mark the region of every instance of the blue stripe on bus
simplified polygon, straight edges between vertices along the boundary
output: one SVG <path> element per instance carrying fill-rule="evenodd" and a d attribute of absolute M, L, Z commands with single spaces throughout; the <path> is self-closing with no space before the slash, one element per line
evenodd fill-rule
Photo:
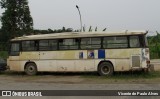
<path fill-rule="evenodd" d="M 98 59 L 104 59 L 105 57 L 105 50 L 98 50 Z"/>

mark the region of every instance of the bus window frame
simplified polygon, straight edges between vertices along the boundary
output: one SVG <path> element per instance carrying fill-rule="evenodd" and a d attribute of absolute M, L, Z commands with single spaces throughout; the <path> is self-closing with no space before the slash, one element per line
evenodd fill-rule
<path fill-rule="evenodd" d="M 20 51 L 25 52 L 29 52 L 33 51 L 31 52 L 40 51 L 61 51 L 65 50 L 63 51 L 70 50 L 90 50 L 105 49 L 122 49 L 137 48 L 145 48 L 147 47 L 144 41 L 146 35 L 141 35 L 141 34 L 139 35 L 123 35 L 109 36 L 104 36 L 90 37 L 84 37 L 70 38 L 60 38 L 56 39 L 58 38 L 52 39 L 46 39 L 32 40 L 26 40 L 16 41 L 12 41 L 11 43 L 15 42 L 19 42 L 20 44 Z M 128 45 L 127 47 L 113 48 L 106 48 L 103 46 L 104 38 L 106 37 L 126 37 L 127 39 L 127 43 L 128 41 L 127 45 Z M 100 38 L 101 43 L 100 44 L 101 47 L 99 48 L 88 48 L 82 49 L 81 46 L 81 39 L 82 39 L 85 38 Z M 78 39 L 78 48 L 76 49 L 60 49 L 59 46 L 59 40 L 62 39 Z M 57 44 L 57 49 L 55 50 L 39 50 L 39 41 L 40 41 L 42 40 L 55 40 Z M 22 47 L 22 42 L 24 41 L 35 41 L 37 44 L 37 50 L 34 50 L 24 51 Z M 140 47 L 130 47 L 130 37 L 132 36 L 138 36 L 139 38 Z M 140 40 L 140 36 L 143 37 L 143 41 Z M 145 44 L 143 47 L 141 43 Z"/>

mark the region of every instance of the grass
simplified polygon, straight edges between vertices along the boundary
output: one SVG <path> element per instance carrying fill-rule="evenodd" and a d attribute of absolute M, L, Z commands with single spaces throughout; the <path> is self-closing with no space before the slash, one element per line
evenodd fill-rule
<path fill-rule="evenodd" d="M 82 75 L 81 77 L 88 81 L 92 83 L 101 84 L 159 84 L 160 80 L 160 73 L 159 71 L 155 71 L 155 72 L 146 73 L 142 72 L 117 72 L 113 74 L 115 75 L 109 76 L 97 76 L 97 74 L 87 75 Z"/>
<path fill-rule="evenodd" d="M 149 79 L 160 78 L 160 72 L 158 71 L 154 71 L 156 72 L 151 72 L 147 73 L 143 72 L 117 72 L 115 73 L 111 76 L 97 76 L 97 74 L 94 74 L 90 75 L 92 74 L 88 75 L 82 75 L 82 77 L 87 78 L 93 78 L 93 79 L 98 77 L 98 79 L 116 79 L 123 80 L 138 79 Z"/>
<path fill-rule="evenodd" d="M 149 79 L 160 78 L 160 71 L 156 71 L 147 73 L 138 71 L 134 72 L 117 72 L 115 73 L 111 76 L 99 76 L 96 72 L 80 73 L 66 73 L 50 72 L 39 73 L 36 75 L 33 76 L 44 76 L 48 75 L 59 76 L 79 76 L 83 78 L 90 78 L 95 79 L 93 78 L 98 79 L 96 78 L 101 79 L 118 79 L 122 80 L 125 79 L 123 80 L 130 79 Z M 28 76 L 23 72 L 15 72 L 9 71 L 5 71 L 0 73 L 1 75 L 16 76 Z"/>
<path fill-rule="evenodd" d="M 13 78 L 12 80 L 16 81 L 20 81 L 24 82 L 28 81 L 29 82 L 34 82 L 34 81 L 43 83 L 44 82 L 48 82 L 57 83 L 57 82 L 65 84 L 67 83 L 72 84 L 72 83 L 77 84 L 159 84 L 160 80 L 160 72 L 157 71 L 155 72 L 146 73 L 142 72 L 117 72 L 113 74 L 115 75 L 109 76 L 99 76 L 96 72 L 86 73 L 67 73 L 49 72 L 51 73 L 46 72 L 42 73 L 38 73 L 37 75 L 31 76 L 26 75 L 24 72 L 18 72 L 7 71 L 3 72 L 0 72 L 0 76 L 5 77 Z M 75 79 L 75 83 L 74 81 L 71 81 L 68 79 Z M 69 83 L 68 80 L 70 81 Z"/>

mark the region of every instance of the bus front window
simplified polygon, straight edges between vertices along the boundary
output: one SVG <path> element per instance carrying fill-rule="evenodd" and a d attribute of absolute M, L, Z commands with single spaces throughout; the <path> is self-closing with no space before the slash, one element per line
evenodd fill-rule
<path fill-rule="evenodd" d="M 20 49 L 19 44 L 20 43 L 12 43 L 11 46 L 10 55 L 13 56 L 18 56 L 19 54 Z"/>

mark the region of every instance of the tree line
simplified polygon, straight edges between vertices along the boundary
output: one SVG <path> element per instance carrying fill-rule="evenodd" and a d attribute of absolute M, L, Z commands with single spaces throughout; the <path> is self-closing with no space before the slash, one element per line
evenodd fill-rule
<path fill-rule="evenodd" d="M 155 58 L 160 58 L 160 34 L 157 30 L 156 33 L 157 35 L 152 36 L 148 36 L 147 39 L 148 39 L 148 43 L 150 50 L 150 55 L 152 59 Z"/>

